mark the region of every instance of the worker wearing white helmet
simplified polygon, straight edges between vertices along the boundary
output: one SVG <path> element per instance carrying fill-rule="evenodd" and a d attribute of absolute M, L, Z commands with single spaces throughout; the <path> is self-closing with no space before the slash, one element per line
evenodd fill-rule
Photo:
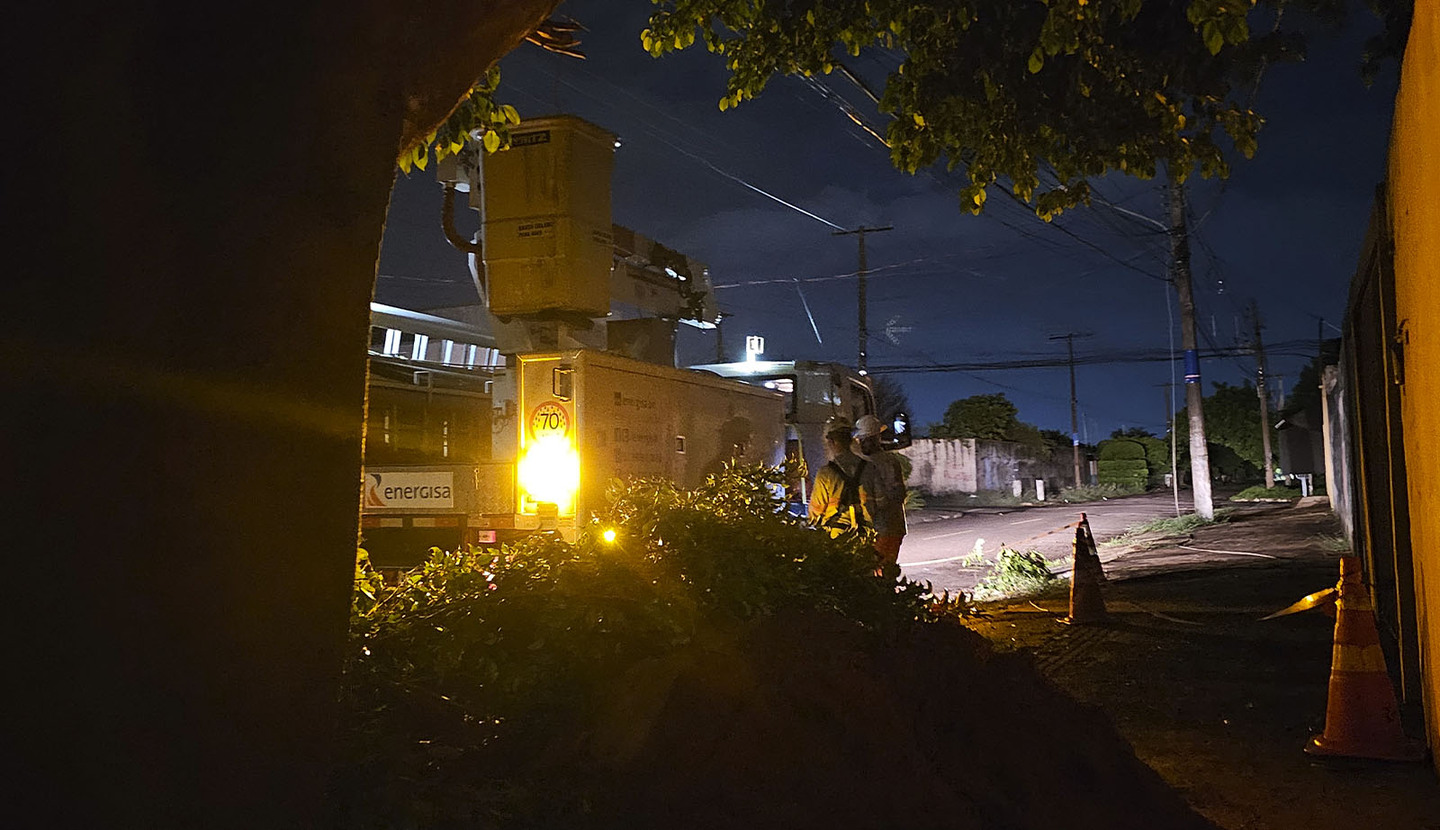
<path fill-rule="evenodd" d="M 883 450 L 880 438 L 887 427 L 873 415 L 864 415 L 856 423 L 855 437 L 859 445 L 861 457 L 869 461 L 876 471 L 877 487 L 875 494 L 874 527 L 877 535 L 875 547 L 883 568 L 888 571 L 898 571 L 898 556 L 906 529 L 904 503 L 906 495 L 906 482 L 905 463 L 896 452 Z"/>

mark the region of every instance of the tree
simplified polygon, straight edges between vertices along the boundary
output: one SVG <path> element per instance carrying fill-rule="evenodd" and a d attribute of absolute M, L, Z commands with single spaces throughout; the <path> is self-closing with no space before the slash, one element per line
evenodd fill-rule
<path fill-rule="evenodd" d="M 1014 442 L 1020 444 L 1033 454 L 1043 452 L 1047 443 L 1040 429 L 1018 419 L 1018 410 L 1003 393 L 986 395 L 977 395 L 954 401 L 947 407 L 942 423 L 930 425 L 929 434 L 931 438 L 968 438 Z"/>
<path fill-rule="evenodd" d="M 1127 428 L 1118 428 L 1113 431 L 1110 437 L 1113 439 L 1130 439 L 1155 438 L 1154 434 L 1150 431 L 1142 427 L 1131 427 Z"/>
<path fill-rule="evenodd" d="M 722 110 L 760 94 L 773 74 L 824 75 L 838 68 L 892 117 L 884 139 L 895 167 L 912 173 L 942 160 L 950 171 L 962 166 L 968 180 L 959 195 L 962 208 L 980 213 L 990 186 L 1006 179 L 1010 198 L 1029 203 L 1044 220 L 1091 199 L 1089 180 L 1115 169 L 1148 179 L 1165 170 L 1174 280 L 1179 298 L 1183 349 L 1194 351 L 1194 312 L 1184 220 L 1183 182 L 1197 169 L 1204 177 L 1228 174 L 1227 146 L 1250 158 L 1262 119 L 1250 106 L 1268 65 L 1303 58 L 1304 40 L 1295 23 L 1307 11 L 1333 24 L 1343 16 L 1347 0 L 1042 0 L 1036 3 L 1013 0 L 869 0 L 861 2 L 814 0 L 767 4 L 756 0 L 654 0 L 660 6 L 641 38 L 654 56 L 694 45 L 697 31 L 708 50 L 722 55 L 730 73 Z M 1371 78 L 1380 64 L 1400 53 L 1411 14 L 1408 0 L 1370 0 L 1369 6 L 1385 21 L 1385 33 L 1367 43 L 1364 71 Z M 1207 519 L 1212 516 L 1202 397 L 1198 387 L 1187 391 L 1195 444 L 1191 448 L 1196 513 Z M 840 56 L 857 57 L 870 48 L 890 71 L 879 96 Z M 1269 31 L 1252 38 L 1251 22 Z"/>
<path fill-rule="evenodd" d="M 1260 418 L 1254 385 L 1247 381 L 1238 386 L 1216 381 L 1212 394 L 1204 398 L 1207 443 L 1211 448 L 1222 447 L 1229 451 L 1233 460 L 1223 465 L 1216 461 L 1216 472 L 1232 478 L 1245 478 L 1259 475 L 1265 464 L 1262 447 Z M 1176 417 L 1175 427 L 1183 448 L 1188 438 L 1188 412 L 1182 408 Z"/>
<path fill-rule="evenodd" d="M 885 424 L 892 424 L 896 416 L 901 413 L 910 414 L 911 410 L 907 395 L 902 385 L 889 377 L 871 375 L 871 388 L 875 401 L 877 417 Z"/>
<path fill-rule="evenodd" d="M 722 57 L 730 74 L 720 105 L 723 110 L 758 95 L 775 74 L 811 76 L 839 70 L 868 91 L 870 87 L 844 61 L 869 49 L 892 68 L 876 98 L 880 109 L 893 117 L 884 135 L 896 168 L 912 172 L 942 160 L 950 170 L 963 166 L 968 181 L 960 193 L 963 208 L 981 211 L 990 186 L 1001 180 L 1046 218 L 1089 199 L 1088 179 L 1116 169 L 1149 179 L 1164 165 L 1179 182 L 1195 169 L 1207 176 L 1227 174 L 1227 145 L 1250 157 L 1262 119 L 1248 104 L 1265 66 L 1303 57 L 1304 40 L 1287 26 L 1298 16 L 1276 12 L 1286 0 L 1236 3 L 1225 0 L 1050 0 L 1042 3 L 1011 0 L 825 2 L 821 0 L 769 4 L 743 0 L 656 0 L 659 5 L 641 43 L 656 57 L 700 42 Z M 1335 17 L 1345 0 L 1289 0 L 1284 9 L 1304 8 Z M 1266 28 L 1252 37 L 1252 22 Z"/>
<path fill-rule="evenodd" d="M 0 424 L 6 473 L 24 485 L 7 490 L 11 548 L 43 562 L 44 577 L 30 580 L 7 610 L 23 629 L 8 655 L 25 679 L 10 686 L 25 725 L 7 731 L 7 751 L 26 761 L 10 780 L 10 813 L 46 817 L 56 826 L 213 827 L 319 827 L 331 752 L 338 677 L 355 566 L 370 299 L 397 156 L 425 139 L 492 64 L 549 14 L 557 0 L 444 1 L 423 7 L 394 0 L 357 5 L 321 0 L 284 15 L 250 4 L 33 4 L 13 10 L 4 51 L 14 122 L 31 125 L 52 160 L 93 157 L 98 124 L 105 135 L 104 164 L 18 164 L 7 171 L 5 193 L 31 217 L 6 249 L 14 268 L 0 284 L 0 306 L 8 310 L 0 366 Z M 91 214 L 101 202 L 113 207 L 100 223 Z M 73 49 L 78 24 L 85 30 L 85 49 Z"/>
<path fill-rule="evenodd" d="M 1073 445 L 1073 440 L 1071 435 L 1061 430 L 1049 429 L 1040 429 L 1039 433 L 1048 451 L 1053 455 L 1062 450 L 1069 452 Z"/>
<path fill-rule="evenodd" d="M 1019 425 L 1018 410 L 1003 393 L 983 395 L 976 395 L 954 401 L 946 408 L 941 424 L 931 426 L 931 437 L 948 438 L 971 438 L 993 440 L 1007 440 Z"/>

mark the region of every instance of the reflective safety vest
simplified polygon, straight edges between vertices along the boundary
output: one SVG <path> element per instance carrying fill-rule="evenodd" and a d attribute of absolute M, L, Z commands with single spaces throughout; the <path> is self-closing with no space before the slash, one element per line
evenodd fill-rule
<path fill-rule="evenodd" d="M 820 523 L 821 527 L 838 532 L 842 532 L 869 527 L 870 523 L 861 504 L 860 493 L 860 481 L 869 463 L 862 458 L 857 465 L 853 475 L 847 475 L 841 466 L 834 461 L 827 462 L 826 468 L 832 469 L 841 480 L 842 484 L 838 497 L 831 505 L 827 505 L 827 510 Z"/>

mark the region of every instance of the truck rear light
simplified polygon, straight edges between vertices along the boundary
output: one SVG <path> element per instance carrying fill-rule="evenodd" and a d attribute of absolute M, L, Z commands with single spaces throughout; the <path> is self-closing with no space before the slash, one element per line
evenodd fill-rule
<path fill-rule="evenodd" d="M 576 493 L 579 487 L 580 461 L 577 450 L 566 435 L 548 434 L 532 440 L 524 450 L 524 454 L 517 466 L 517 481 L 521 503 L 521 512 L 534 515 L 539 513 L 539 506 L 546 503 L 554 505 L 559 515 L 574 515 Z"/>
<path fill-rule="evenodd" d="M 497 541 L 497 532 L 494 530 L 476 530 L 474 533 L 474 542 L 477 544 L 495 544 Z"/>

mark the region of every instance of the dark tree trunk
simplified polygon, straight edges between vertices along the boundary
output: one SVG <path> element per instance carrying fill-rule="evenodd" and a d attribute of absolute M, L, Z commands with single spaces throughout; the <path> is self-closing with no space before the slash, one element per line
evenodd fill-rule
<path fill-rule="evenodd" d="M 8 713 L 7 757 L 24 768 L 6 812 L 48 826 L 303 827 L 317 824 L 327 767 L 356 536 L 369 301 L 397 150 L 443 117 L 473 79 L 548 14 L 555 0 L 417 3 L 379 1 L 276 6 L 261 13 L 242 3 L 28 4 L 6 23 L 7 86 L 20 100 L 8 119 L 11 133 L 32 143 L 7 153 L 6 202 L 12 217 L 11 265 L 0 286 L 0 439 L 8 548 L 9 690 L 22 693 Z"/>

